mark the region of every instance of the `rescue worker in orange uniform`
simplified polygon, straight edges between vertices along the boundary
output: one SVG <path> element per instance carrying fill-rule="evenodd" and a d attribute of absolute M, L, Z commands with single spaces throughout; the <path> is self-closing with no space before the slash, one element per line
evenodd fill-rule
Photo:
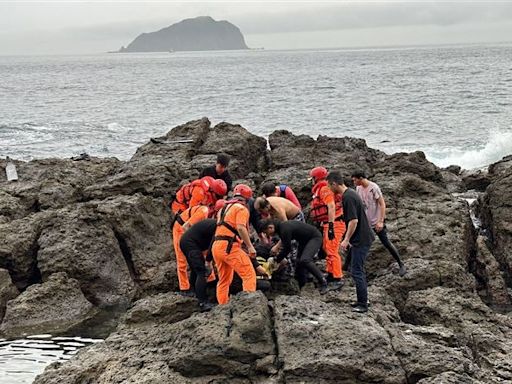
<path fill-rule="evenodd" d="M 337 290 L 342 288 L 344 284 L 342 268 L 342 261 L 339 249 L 342 240 L 346 230 L 345 224 L 343 220 L 343 210 L 340 195 L 336 196 L 330 189 L 326 180 L 328 173 L 327 169 L 323 167 L 316 167 L 310 171 L 310 176 L 314 181 L 314 185 L 312 189 L 313 197 L 311 205 L 311 219 L 318 224 L 323 231 L 323 247 L 326 257 L 326 265 L 327 279 L 329 282 L 329 290 Z"/>
<path fill-rule="evenodd" d="M 188 265 L 186 257 L 180 247 L 180 241 L 182 236 L 188 228 L 196 223 L 208 218 L 209 208 L 203 205 L 197 205 L 187 209 L 178 215 L 177 216 L 172 229 L 173 243 L 175 252 L 178 278 L 180 293 L 186 296 L 194 296 L 193 292 L 192 292 L 188 274 Z"/>
<path fill-rule="evenodd" d="M 219 179 L 216 180 L 209 176 L 204 177 L 193 181 L 183 186 L 179 189 L 173 202 L 172 201 L 171 209 L 174 214 L 178 214 L 193 206 L 202 205 L 209 206 L 215 204 L 216 200 L 220 199 L 227 194 L 227 185 L 223 180 Z"/>
<path fill-rule="evenodd" d="M 220 211 L 217 216 L 217 226 L 211 250 L 217 269 L 219 279 L 216 290 L 218 304 L 225 304 L 229 302 L 229 288 L 232 281 L 234 272 L 238 274 L 242 280 L 243 291 L 256 291 L 256 274 L 250 258 L 256 258 L 256 251 L 251 241 L 249 234 L 249 210 L 247 204 L 248 200 L 252 198 L 253 193 L 251 188 L 243 184 L 238 184 L 233 191 L 233 200 L 228 201 Z M 248 248 L 246 253 L 242 248 L 243 243 Z"/>

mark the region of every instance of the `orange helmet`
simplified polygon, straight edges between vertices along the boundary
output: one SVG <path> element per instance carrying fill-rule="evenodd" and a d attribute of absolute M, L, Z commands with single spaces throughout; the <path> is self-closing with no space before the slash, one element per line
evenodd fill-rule
<path fill-rule="evenodd" d="M 248 186 L 244 184 L 237 184 L 233 190 L 233 195 L 236 196 L 240 196 L 246 199 L 249 199 L 253 197 L 253 193 L 252 189 Z"/>
<path fill-rule="evenodd" d="M 327 177 L 328 173 L 327 169 L 324 167 L 319 166 L 321 167 L 316 167 L 311 170 L 309 174 L 310 176 L 316 180 L 320 179 L 324 179 Z"/>
<path fill-rule="evenodd" d="M 214 206 L 214 211 L 217 212 L 221 210 L 225 205 L 227 201 L 224 199 L 220 199 L 218 200 L 217 200 Z"/>
<path fill-rule="evenodd" d="M 213 184 L 211 185 L 211 189 L 216 195 L 221 196 L 225 196 L 227 193 L 227 186 L 223 179 L 216 179 L 218 180 L 214 180 Z"/>
<path fill-rule="evenodd" d="M 215 179 L 212 177 L 210 176 L 206 176 L 200 179 L 204 185 L 205 185 L 211 189 L 215 182 Z"/>

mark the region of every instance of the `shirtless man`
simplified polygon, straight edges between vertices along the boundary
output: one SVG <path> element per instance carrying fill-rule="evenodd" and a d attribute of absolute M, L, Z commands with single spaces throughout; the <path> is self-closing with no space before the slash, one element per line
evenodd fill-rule
<path fill-rule="evenodd" d="M 267 197 L 258 197 L 255 201 L 254 206 L 256 210 L 265 216 L 269 215 L 273 218 L 281 221 L 294 220 L 300 221 L 304 222 L 305 221 L 303 212 L 293 203 L 291 201 L 281 197 L 273 196 Z"/>

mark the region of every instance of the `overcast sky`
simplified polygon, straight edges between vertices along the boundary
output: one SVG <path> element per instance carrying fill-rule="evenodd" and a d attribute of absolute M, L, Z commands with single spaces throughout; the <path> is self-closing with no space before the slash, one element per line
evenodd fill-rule
<path fill-rule="evenodd" d="M 138 34 L 160 29 L 185 18 L 208 15 L 218 20 L 228 20 L 240 28 L 249 46 L 270 49 L 323 48 L 346 47 L 503 42 L 512 41 L 512 1 L 436 1 L 378 1 L 295 2 L 245 1 L 227 2 L 213 1 L 191 2 L 151 1 L 0 1 L 0 55 L 33 54 L 75 54 L 104 52 L 128 45 Z"/>

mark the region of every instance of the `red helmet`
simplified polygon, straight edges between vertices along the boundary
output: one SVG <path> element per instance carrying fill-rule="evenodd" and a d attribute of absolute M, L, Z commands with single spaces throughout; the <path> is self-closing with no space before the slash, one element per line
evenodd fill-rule
<path fill-rule="evenodd" d="M 214 207 L 214 211 L 217 212 L 221 210 L 225 205 L 227 201 L 224 199 L 220 199 L 218 200 L 217 200 Z"/>
<path fill-rule="evenodd" d="M 214 180 L 213 184 L 211 185 L 211 189 L 216 195 L 221 196 L 225 196 L 227 193 L 227 186 L 223 179 L 216 179 L 218 180 Z"/>
<path fill-rule="evenodd" d="M 200 179 L 203 184 L 204 186 L 205 184 L 208 188 L 212 188 L 215 183 L 215 179 L 213 177 L 209 176 L 205 176 Z"/>
<path fill-rule="evenodd" d="M 241 196 L 245 198 L 245 199 L 249 199 L 253 197 L 253 193 L 252 189 L 248 186 L 244 184 L 237 184 L 233 190 L 233 195 L 236 196 Z"/>
<path fill-rule="evenodd" d="M 320 179 L 324 179 L 327 177 L 328 173 L 327 169 L 324 167 L 319 166 L 321 167 L 316 167 L 311 170 L 309 174 L 310 176 L 316 180 Z"/>

